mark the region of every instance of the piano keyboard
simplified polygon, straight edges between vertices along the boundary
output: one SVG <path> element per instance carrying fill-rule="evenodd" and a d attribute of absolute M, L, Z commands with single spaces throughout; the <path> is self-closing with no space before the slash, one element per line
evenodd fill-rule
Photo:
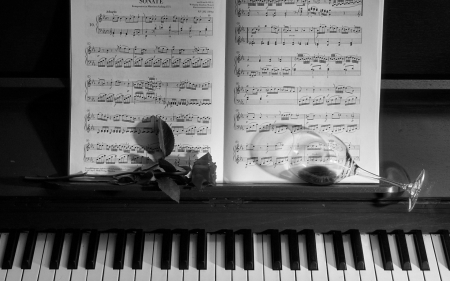
<path fill-rule="evenodd" d="M 271 230 L 261 233 L 253 233 L 249 230 L 232 231 L 226 230 L 213 233 L 206 233 L 202 230 L 162 230 L 158 232 L 144 232 L 140 230 L 119 230 L 110 232 L 86 231 L 69 231 L 39 232 L 31 231 L 13 231 L 0 233 L 0 281 L 7 280 L 77 280 L 90 281 L 111 280 L 204 281 L 220 280 L 235 281 L 243 280 L 251 281 L 350 280 L 392 280 L 396 281 L 401 280 L 450 280 L 450 242 L 449 231 L 443 230 L 433 234 L 424 234 L 420 231 L 405 233 L 400 230 L 390 233 L 379 231 L 369 234 L 361 233 L 357 230 L 350 230 L 346 232 L 334 231 L 327 233 L 316 233 L 312 230 L 304 230 L 299 232 L 292 230 L 279 231 Z"/>

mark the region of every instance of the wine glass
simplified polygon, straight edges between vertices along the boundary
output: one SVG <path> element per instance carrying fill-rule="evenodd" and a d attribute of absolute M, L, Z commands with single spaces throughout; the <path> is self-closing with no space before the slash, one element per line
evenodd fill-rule
<path fill-rule="evenodd" d="M 295 132 L 291 131 L 289 143 L 289 160 L 285 164 L 285 168 L 297 177 L 306 182 L 318 185 L 331 185 L 351 176 L 359 175 L 366 178 L 378 180 L 392 185 L 397 187 L 409 194 L 409 212 L 413 209 L 420 193 L 425 177 L 425 170 L 422 171 L 414 182 L 408 183 L 401 183 L 378 176 L 360 167 L 351 156 L 347 145 L 336 136 L 325 132 L 318 132 L 310 130 L 303 130 Z"/>

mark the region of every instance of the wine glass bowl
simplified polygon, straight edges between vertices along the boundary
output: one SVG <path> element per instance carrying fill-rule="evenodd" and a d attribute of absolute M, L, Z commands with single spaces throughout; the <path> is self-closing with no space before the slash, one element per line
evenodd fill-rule
<path fill-rule="evenodd" d="M 337 183 L 346 178 L 356 175 L 371 179 L 380 181 L 397 187 L 401 190 L 409 194 L 409 212 L 413 209 L 417 201 L 425 179 L 425 170 L 422 171 L 414 182 L 406 183 L 401 183 L 378 176 L 360 167 L 352 157 L 349 151 L 349 146 L 333 134 L 308 130 L 301 130 L 303 131 L 291 132 L 290 137 L 286 139 L 290 148 L 289 155 L 290 161 L 285 163 L 285 168 L 295 176 L 308 183 L 319 185 L 331 185 Z"/>

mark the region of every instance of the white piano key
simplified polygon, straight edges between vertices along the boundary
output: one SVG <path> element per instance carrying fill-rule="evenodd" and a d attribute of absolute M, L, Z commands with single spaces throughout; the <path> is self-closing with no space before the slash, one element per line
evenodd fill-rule
<path fill-rule="evenodd" d="M 52 280 L 54 279 L 55 271 L 54 269 L 50 269 L 50 262 L 53 246 L 55 235 L 55 233 L 48 233 L 46 237 L 46 240 L 43 253 L 41 266 L 38 279 L 40 281 L 45 281 Z"/>
<path fill-rule="evenodd" d="M 331 234 L 324 234 L 325 250 L 327 264 L 328 274 L 329 281 L 344 281 L 344 274 L 343 270 L 338 270 L 337 268 L 333 243 L 333 235 Z"/>
<path fill-rule="evenodd" d="M 3 258 L 5 253 L 6 247 L 7 242 L 9 234 L 7 233 L 1 233 L 0 236 L 0 281 L 4 281 L 6 279 L 7 271 L 6 269 L 2 269 L 1 266 L 3 263 Z"/>
<path fill-rule="evenodd" d="M 159 233 L 156 233 L 155 236 L 153 252 L 152 276 L 152 281 L 162 281 L 167 280 L 167 278 L 168 270 L 161 269 L 161 260 L 162 246 L 163 234 Z"/>
<path fill-rule="evenodd" d="M 180 241 L 180 234 L 174 233 L 172 239 L 172 249 L 171 264 L 171 268 L 168 272 L 168 281 L 182 281 L 183 279 L 183 271 L 179 269 L 179 261 Z"/>
<path fill-rule="evenodd" d="M 115 248 L 117 236 L 117 233 L 110 233 L 108 237 L 108 242 L 106 252 L 105 262 L 104 267 L 103 280 L 113 281 L 118 280 L 119 274 L 119 270 L 115 270 L 113 269 L 114 261 Z"/>
<path fill-rule="evenodd" d="M 377 281 L 376 276 L 373 257 L 371 247 L 370 236 L 367 234 L 361 234 L 361 240 L 366 270 L 361 270 L 360 273 L 361 281 Z"/>
<path fill-rule="evenodd" d="M 215 280 L 215 234 L 206 233 L 207 253 L 207 266 L 206 270 L 200 270 L 200 281 L 206 281 Z"/>
<path fill-rule="evenodd" d="M 281 234 L 280 236 L 281 248 L 282 268 L 281 272 L 280 270 L 280 275 L 281 281 L 295 281 L 296 277 L 295 270 L 291 270 L 290 265 L 289 246 L 288 235 L 286 234 Z"/>
<path fill-rule="evenodd" d="M 388 238 L 390 249 L 393 264 L 393 268 L 392 272 L 393 280 L 398 281 L 408 281 L 408 276 L 407 271 L 406 271 L 402 269 L 398 250 L 397 243 L 396 239 L 394 234 L 388 234 Z"/>
<path fill-rule="evenodd" d="M 311 281 L 312 279 L 312 273 L 308 268 L 307 251 L 306 242 L 306 238 L 304 234 L 299 234 L 298 236 L 299 250 L 300 266 L 300 270 L 295 271 L 297 280 L 307 281 Z"/>
<path fill-rule="evenodd" d="M 21 264 L 25 247 L 27 235 L 27 233 L 20 233 L 16 249 L 16 251 L 11 269 L 9 269 L 6 277 L 6 281 L 19 281 L 22 279 L 23 271 L 21 268 Z"/>
<path fill-rule="evenodd" d="M 89 233 L 83 233 L 81 238 L 80 251 L 77 269 L 72 270 L 72 274 L 71 281 L 85 281 L 87 277 L 86 261 L 88 245 L 89 241 Z"/>
<path fill-rule="evenodd" d="M 142 265 L 142 269 L 140 270 L 136 270 L 136 281 L 149 281 L 151 277 L 152 271 L 153 256 L 154 238 L 154 234 L 152 233 L 145 233 L 144 238 L 144 248 Z"/>
<path fill-rule="evenodd" d="M 424 277 L 423 273 L 420 268 L 416 250 L 414 242 L 414 238 L 412 234 L 406 234 L 405 237 L 410 257 L 411 265 L 411 271 L 408 271 L 408 273 L 409 281 L 424 281 Z"/>
<path fill-rule="evenodd" d="M 350 234 L 343 234 L 342 236 L 343 240 L 344 252 L 346 260 L 347 268 L 348 269 L 344 271 L 345 280 L 358 281 L 362 278 L 360 278 L 359 270 L 356 270 L 356 266 L 354 260 L 352 247 Z"/>
<path fill-rule="evenodd" d="M 24 270 L 24 272 L 22 280 L 25 281 L 34 281 L 38 279 L 38 277 L 41 265 L 42 257 L 43 255 L 46 238 L 46 233 L 37 233 L 35 248 L 31 267 L 29 270 Z"/>
<path fill-rule="evenodd" d="M 226 270 L 225 267 L 225 234 L 216 234 L 216 281 L 228 281 L 232 280 L 232 274 L 231 270 Z"/>
<path fill-rule="evenodd" d="M 376 275 L 378 280 L 389 281 L 389 280 L 393 280 L 391 271 L 387 270 L 384 270 L 383 265 L 378 238 L 379 237 L 375 234 L 371 234 L 373 235 L 370 235 L 371 246 L 374 264 Z"/>
<path fill-rule="evenodd" d="M 263 268 L 264 264 L 263 257 L 262 239 L 262 235 L 258 234 L 253 234 L 253 238 L 254 260 L 254 270 L 249 270 L 248 273 L 248 280 L 251 281 L 257 281 L 264 280 L 263 273 Z"/>
<path fill-rule="evenodd" d="M 247 272 L 244 268 L 244 244 L 243 235 L 241 234 L 236 234 L 235 237 L 235 270 L 232 270 L 232 280 L 235 281 L 247 281 Z"/>
<path fill-rule="evenodd" d="M 119 281 L 133 281 L 135 276 L 135 271 L 132 267 L 133 250 L 135 238 L 135 233 L 127 233 L 127 238 L 125 247 L 124 264 L 123 269 L 120 270 L 119 275 Z"/>
<path fill-rule="evenodd" d="M 312 280 L 317 281 L 324 280 L 328 280 L 327 264 L 325 250 L 324 238 L 322 234 L 316 234 L 315 239 L 316 237 L 316 246 L 317 256 L 318 266 L 318 270 L 314 270 L 310 272 L 312 272 Z"/>
<path fill-rule="evenodd" d="M 428 271 L 424 271 L 424 276 L 426 281 L 429 281 L 440 280 L 440 276 L 438 268 L 434 251 L 433 245 L 430 234 L 423 234 L 423 238 L 430 268 L 430 270 Z"/>
<path fill-rule="evenodd" d="M 431 236 L 437 264 L 441 278 L 441 280 L 450 280 L 450 270 L 447 264 L 447 263 L 443 249 L 443 246 L 441 238 L 439 234 L 432 234 Z"/>
<path fill-rule="evenodd" d="M 280 274 L 279 270 L 273 270 L 272 263 L 271 242 L 271 238 L 270 234 L 264 234 L 262 235 L 263 253 L 263 261 L 264 276 L 265 280 L 269 280 L 273 281 L 280 280 Z"/>
<path fill-rule="evenodd" d="M 104 266 L 106 257 L 107 246 L 108 242 L 108 237 L 109 237 L 108 233 L 101 233 L 99 236 L 99 241 L 97 254 L 95 266 L 95 269 L 88 270 L 87 281 L 102 281 L 103 279 Z"/>
<path fill-rule="evenodd" d="M 184 281 L 198 281 L 199 279 L 199 270 L 197 270 L 197 237 L 198 235 L 194 233 L 191 233 L 189 237 L 189 268 L 186 270 L 184 270 Z"/>
<path fill-rule="evenodd" d="M 66 233 L 64 237 L 63 245 L 61 255 L 60 264 L 59 268 L 55 271 L 55 281 L 70 281 L 71 271 L 71 270 L 67 268 L 70 248 L 71 243 L 72 239 L 72 233 Z"/>

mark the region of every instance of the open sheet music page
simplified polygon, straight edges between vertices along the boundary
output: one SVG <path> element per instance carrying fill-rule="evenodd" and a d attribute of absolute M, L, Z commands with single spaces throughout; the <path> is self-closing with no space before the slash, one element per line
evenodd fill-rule
<path fill-rule="evenodd" d="M 225 182 L 283 182 L 296 180 L 284 173 L 286 163 L 306 160 L 289 157 L 289 147 L 283 144 L 286 129 L 306 128 L 332 133 L 344 141 L 357 164 L 374 173 L 378 173 L 378 136 L 383 0 L 236 0 L 227 2 L 227 58 L 226 85 Z M 363 178 L 351 177 L 344 182 L 368 182 Z M 307 148 L 304 157 L 314 157 L 314 147 Z"/>
<path fill-rule="evenodd" d="M 286 143 L 286 137 L 298 129 L 332 133 L 344 141 L 356 163 L 374 173 L 378 172 L 378 136 L 383 0 L 232 0 L 73 0 L 72 5 L 71 55 L 72 71 L 70 173 L 111 174 L 128 171 L 154 163 L 154 153 L 159 150 L 155 116 L 167 122 L 175 136 L 175 149 L 167 159 L 177 165 L 192 165 L 195 159 L 209 151 L 217 165 L 217 182 L 282 182 L 299 181 L 285 173 L 286 167 L 299 161 L 318 161 L 314 151 L 317 147 L 305 146 L 305 155 L 293 157 L 290 153 L 294 144 Z M 366 182 L 363 178 L 351 177 L 346 182 Z"/>
<path fill-rule="evenodd" d="M 217 163 L 223 163 L 224 131 L 225 32 L 226 0 L 74 0 L 71 4 L 71 45 L 72 81 L 70 164 L 70 173 L 87 172 L 91 174 L 112 174 L 135 169 L 153 163 L 153 154 L 159 147 L 155 129 L 155 116 L 163 118 L 173 130 L 175 137 L 175 149 L 167 159 L 178 165 L 192 165 L 194 159 L 209 151 Z M 222 169 L 217 170 L 217 179 L 222 179 Z"/>

